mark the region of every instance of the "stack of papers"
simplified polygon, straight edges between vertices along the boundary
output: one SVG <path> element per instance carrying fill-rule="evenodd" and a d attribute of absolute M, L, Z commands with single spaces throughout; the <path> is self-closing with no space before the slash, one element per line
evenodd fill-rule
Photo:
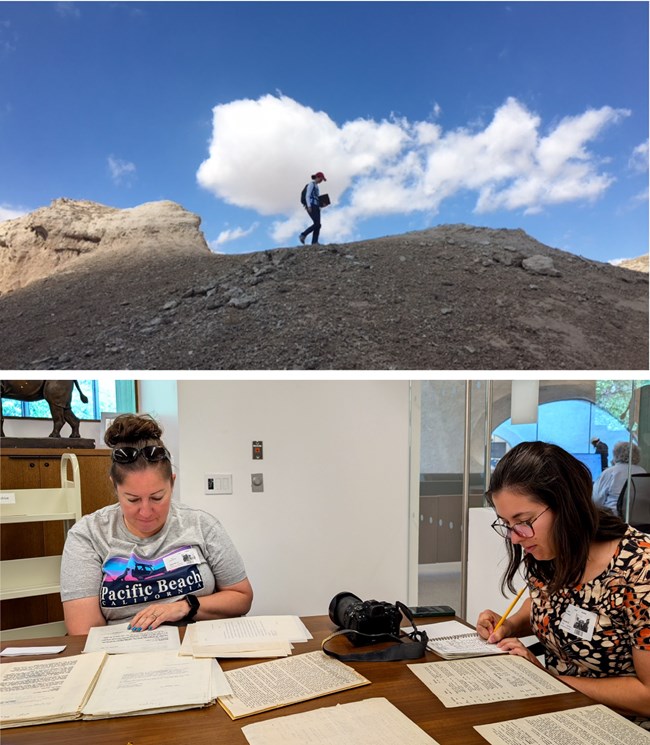
<path fill-rule="evenodd" d="M 298 616 L 251 616 L 198 622 L 187 627 L 180 653 L 197 658 L 211 657 L 228 658 L 258 658 L 285 657 L 292 654 L 293 643 L 305 642 L 313 637 Z"/>
<path fill-rule="evenodd" d="M 94 719 L 157 713 L 207 706 L 214 703 L 217 697 L 232 691 L 216 661 L 180 657 L 176 651 L 163 651 L 113 655 L 96 652 L 41 661 L 7 663 L 0 666 L 0 728 L 82 719 Z"/>

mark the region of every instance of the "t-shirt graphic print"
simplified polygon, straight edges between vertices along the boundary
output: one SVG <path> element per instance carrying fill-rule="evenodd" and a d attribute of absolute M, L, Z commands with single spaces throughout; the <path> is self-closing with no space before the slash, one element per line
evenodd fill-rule
<path fill-rule="evenodd" d="M 203 579 L 197 565 L 203 560 L 196 548 L 191 546 L 182 546 L 162 556 L 148 559 L 140 557 L 133 551 L 129 556 L 112 556 L 103 563 L 103 575 L 100 594 L 100 603 L 103 608 L 125 607 L 142 603 L 159 601 L 196 592 L 204 588 Z"/>

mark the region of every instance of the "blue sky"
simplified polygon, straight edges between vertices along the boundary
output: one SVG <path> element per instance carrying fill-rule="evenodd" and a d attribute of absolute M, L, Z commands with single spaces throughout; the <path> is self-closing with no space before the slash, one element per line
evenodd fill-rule
<path fill-rule="evenodd" d="M 0 2 L 0 219 L 9 219 L 63 197 L 86 199 L 121 208 L 170 198 L 202 216 L 204 234 L 215 251 L 233 253 L 297 244 L 297 233 L 307 225 L 298 194 L 312 172 L 324 170 L 333 205 L 323 212 L 322 242 L 342 242 L 418 230 L 449 222 L 522 229 L 546 244 L 601 261 L 633 257 L 648 252 L 648 4 L 644 2 L 309 2 L 95 2 L 73 3 Z"/>

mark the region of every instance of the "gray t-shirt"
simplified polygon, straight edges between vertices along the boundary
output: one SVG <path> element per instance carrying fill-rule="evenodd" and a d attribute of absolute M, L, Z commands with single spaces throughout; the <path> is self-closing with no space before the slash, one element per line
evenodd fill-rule
<path fill-rule="evenodd" d="M 247 575 L 242 559 L 218 519 L 206 512 L 173 502 L 163 530 L 150 538 L 138 538 L 127 530 L 118 504 L 110 505 L 82 518 L 69 530 L 64 549 L 61 568 L 61 601 L 99 596 L 101 611 L 109 624 L 128 621 L 149 602 L 172 602 L 187 594 L 206 595 L 244 580 Z"/>

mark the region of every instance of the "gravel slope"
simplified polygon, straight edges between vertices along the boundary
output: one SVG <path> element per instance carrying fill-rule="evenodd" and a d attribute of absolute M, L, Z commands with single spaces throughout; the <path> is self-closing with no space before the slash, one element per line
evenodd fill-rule
<path fill-rule="evenodd" d="M 3 369 L 226 370 L 276 369 L 333 370 L 648 370 L 648 274 L 587 260 L 543 245 L 519 230 L 498 230 L 462 225 L 447 225 L 429 230 L 349 244 L 282 248 L 255 254 L 225 256 L 152 241 L 123 251 L 97 252 L 63 270 L 0 297 L 0 327 Z"/>

